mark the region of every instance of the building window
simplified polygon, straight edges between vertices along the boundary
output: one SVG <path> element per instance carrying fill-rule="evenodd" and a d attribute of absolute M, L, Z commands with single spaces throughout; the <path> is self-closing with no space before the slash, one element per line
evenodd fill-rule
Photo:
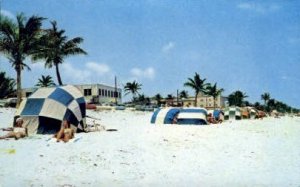
<path fill-rule="evenodd" d="M 105 90 L 105 97 L 107 97 L 107 90 Z"/>
<path fill-rule="evenodd" d="M 91 89 L 84 89 L 84 96 L 90 96 L 91 94 Z"/>
<path fill-rule="evenodd" d="M 119 98 L 121 98 L 121 92 L 118 93 Z"/>
<path fill-rule="evenodd" d="M 108 90 L 108 97 L 111 97 L 111 92 L 112 91 Z"/>
<path fill-rule="evenodd" d="M 100 95 L 101 97 L 102 92 L 101 91 L 103 90 L 99 89 L 98 91 L 98 95 Z"/>
<path fill-rule="evenodd" d="M 105 94 L 104 90 L 102 88 L 101 93 L 101 95 L 104 96 Z"/>
<path fill-rule="evenodd" d="M 26 92 L 26 97 L 29 97 L 32 93 L 33 92 Z"/>

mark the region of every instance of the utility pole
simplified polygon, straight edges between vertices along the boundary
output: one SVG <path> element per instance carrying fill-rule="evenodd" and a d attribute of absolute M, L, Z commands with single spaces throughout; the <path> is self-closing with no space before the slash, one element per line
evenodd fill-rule
<path fill-rule="evenodd" d="M 114 93 L 115 99 L 115 103 L 117 106 L 118 101 L 117 103 L 118 96 L 117 87 L 117 78 L 115 75 L 115 95 Z"/>
<path fill-rule="evenodd" d="M 178 99 L 179 95 L 179 90 L 177 88 L 177 107 L 179 104 L 179 97 Z"/>

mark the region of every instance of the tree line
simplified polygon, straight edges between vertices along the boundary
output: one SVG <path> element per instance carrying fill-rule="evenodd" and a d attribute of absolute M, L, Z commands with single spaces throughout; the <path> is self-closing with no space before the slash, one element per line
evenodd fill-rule
<path fill-rule="evenodd" d="M 265 101 L 263 105 L 258 102 L 256 102 L 253 104 L 244 99 L 248 97 L 247 94 L 239 90 L 237 90 L 228 95 L 227 100 L 228 98 L 228 106 L 235 106 L 242 107 L 249 106 L 254 107 L 259 110 L 262 110 L 266 112 L 270 112 L 274 110 L 284 113 L 299 113 L 300 110 L 292 107 L 282 102 L 270 97 L 270 94 L 266 92 L 261 95 L 261 100 Z M 194 101 L 194 106 L 197 106 L 197 100 L 199 93 L 203 93 L 204 95 L 213 97 L 213 103 L 214 101 L 213 107 L 216 108 L 216 101 L 217 97 L 221 95 L 224 90 L 223 88 L 218 88 L 217 83 L 212 84 L 207 82 L 205 78 L 202 79 L 197 72 L 193 77 L 187 78 L 187 80 L 184 84 L 185 87 L 188 87 L 194 90 L 195 95 L 194 96 L 195 100 Z M 141 90 L 142 84 L 135 81 L 131 82 L 127 82 L 124 87 L 125 95 L 131 93 L 133 97 L 131 102 L 135 103 L 150 104 L 150 97 L 147 97 L 143 94 L 139 94 L 139 90 Z M 164 99 L 161 94 L 157 93 L 155 96 L 151 97 L 160 105 L 163 99 L 169 100 L 173 100 L 175 98 L 172 94 L 168 94 Z M 184 98 L 188 98 L 188 92 L 185 90 L 180 91 L 178 96 L 180 99 Z"/>

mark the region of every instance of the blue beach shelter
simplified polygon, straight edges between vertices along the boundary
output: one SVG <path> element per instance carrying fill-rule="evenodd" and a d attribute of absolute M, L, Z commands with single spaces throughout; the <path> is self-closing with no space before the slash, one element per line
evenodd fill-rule
<path fill-rule="evenodd" d="M 168 107 L 166 108 L 159 108 L 155 111 L 154 112 L 151 119 L 151 123 L 154 124 L 173 124 L 173 121 L 176 116 L 179 113 L 180 109 L 178 108 Z"/>
<path fill-rule="evenodd" d="M 22 117 L 24 122 L 23 125 L 27 127 L 29 134 L 44 134 L 55 133 L 60 129 L 62 121 L 66 120 L 70 121 L 72 128 L 77 131 L 84 131 L 86 126 L 86 103 L 82 94 L 79 89 L 74 86 L 70 85 L 62 86 L 42 88 L 37 89 L 34 93 L 27 98 L 22 101 L 15 115 L 15 118 Z"/>
<path fill-rule="evenodd" d="M 178 117 L 177 124 L 182 125 L 204 125 L 208 124 L 207 121 L 207 110 L 203 108 L 200 108 L 196 107 L 194 108 L 185 108 L 181 109 L 178 115 Z"/>

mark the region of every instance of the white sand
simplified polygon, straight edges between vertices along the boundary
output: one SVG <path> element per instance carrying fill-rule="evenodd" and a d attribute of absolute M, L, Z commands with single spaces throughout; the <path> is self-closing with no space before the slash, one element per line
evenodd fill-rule
<path fill-rule="evenodd" d="M 279 119 L 270 118 L 262 120 L 247 120 L 235 122 L 227 122 L 221 125 L 199 126 L 157 126 L 149 124 L 152 113 L 119 111 L 113 112 L 98 112 L 88 111 L 88 115 L 103 119 L 99 122 L 109 128 L 117 128 L 117 132 L 110 132 L 104 131 L 100 132 L 76 134 L 76 138 L 81 138 L 76 142 L 66 143 L 59 143 L 47 141 L 51 135 L 40 135 L 20 140 L 0 140 L 0 186 L 90 186 L 281 186 L 299 186 L 300 182 L 300 118 L 294 118 L 286 117 Z M 11 123 L 14 112 L 14 109 L 0 109 L 0 127 L 4 127 Z"/>

